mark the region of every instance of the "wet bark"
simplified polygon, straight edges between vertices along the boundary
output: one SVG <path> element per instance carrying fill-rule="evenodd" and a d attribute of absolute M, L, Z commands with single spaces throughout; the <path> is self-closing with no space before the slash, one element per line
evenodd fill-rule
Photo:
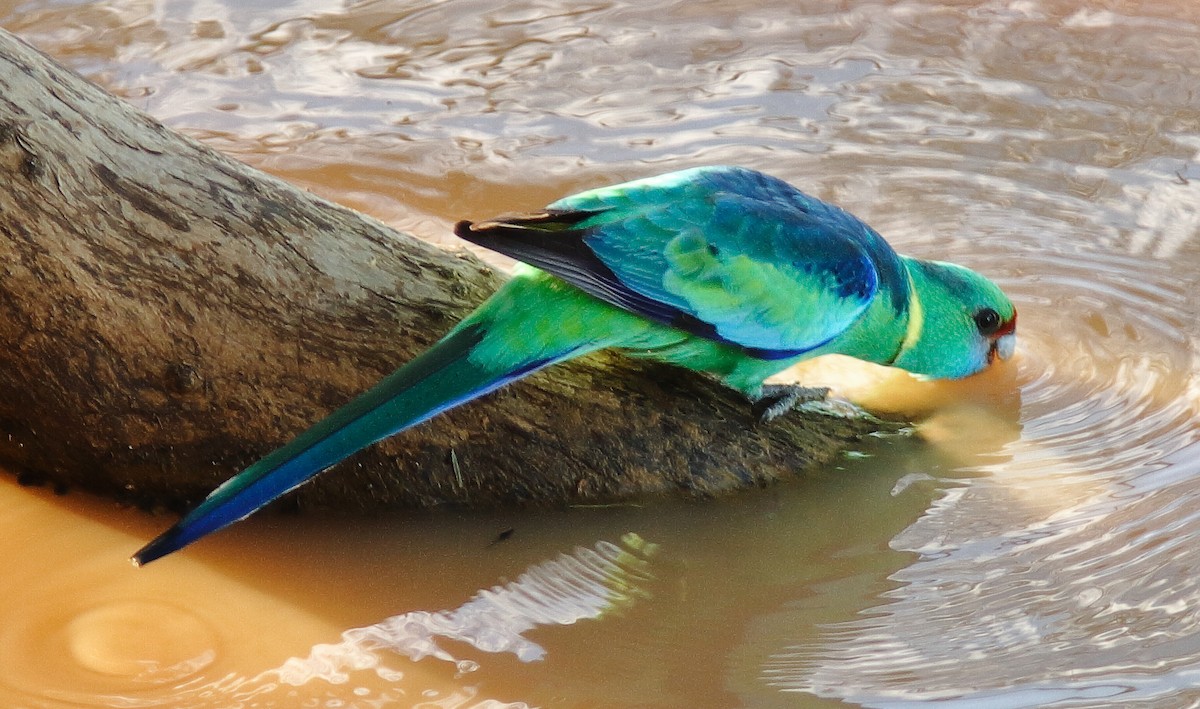
<path fill-rule="evenodd" d="M 24 477 L 116 496 L 147 505 L 177 506 L 201 497 L 221 481 L 365 388 L 435 340 L 495 288 L 500 278 L 467 253 L 447 253 L 285 184 L 180 136 L 70 72 L 9 34 L 0 31 L 0 336 L 0 461 Z M 876 425 L 869 420 L 803 413 L 757 426 L 744 399 L 699 375 L 603 354 L 548 370 L 360 453 L 291 498 L 306 506 L 362 508 L 598 503 L 666 493 L 702 496 L 775 482 L 826 461 Z"/>

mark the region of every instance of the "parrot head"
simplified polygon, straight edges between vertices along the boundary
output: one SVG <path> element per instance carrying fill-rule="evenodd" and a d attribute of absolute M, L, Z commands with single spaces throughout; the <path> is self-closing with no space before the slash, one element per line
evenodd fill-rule
<path fill-rule="evenodd" d="M 996 359 L 1008 359 L 1015 349 L 1016 310 L 1009 298 L 990 280 L 964 267 L 948 263 L 904 258 L 912 282 L 912 296 L 910 300 L 908 333 L 900 353 L 892 364 L 913 373 L 933 378 L 961 378 L 983 371 Z"/>

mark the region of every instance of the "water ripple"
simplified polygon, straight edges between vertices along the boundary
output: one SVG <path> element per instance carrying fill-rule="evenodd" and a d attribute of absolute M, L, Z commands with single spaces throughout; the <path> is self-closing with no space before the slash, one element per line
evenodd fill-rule
<path fill-rule="evenodd" d="M 654 577 L 652 563 L 658 547 L 629 532 L 618 543 L 602 542 L 533 565 L 511 582 L 482 590 L 458 608 L 441 611 L 412 611 L 343 632 L 339 642 L 315 645 L 306 657 L 294 657 L 254 676 L 222 671 L 233 651 L 219 640 L 220 633 L 205 620 L 211 611 L 198 599 L 191 610 L 148 599 L 91 603 L 78 597 L 64 609 L 52 593 L 48 606 L 35 610 L 23 603 L 8 611 L 0 636 L 6 659 L 0 667 L 0 695 L 20 706 L 101 706 L 146 709 L 183 706 L 205 708 L 324 706 L 331 707 L 420 706 L 471 709 L 528 709 L 525 701 L 504 702 L 468 679 L 506 653 L 525 663 L 543 660 L 547 650 L 525 634 L 539 627 L 569 625 L 622 612 L 650 598 Z"/>
<path fill-rule="evenodd" d="M 347 630 L 340 644 L 317 646 L 308 658 L 293 658 L 277 671 L 282 682 L 296 686 L 318 679 L 339 683 L 347 681 L 346 671 L 376 668 L 380 662 L 380 649 L 418 660 L 429 657 L 456 663 L 460 671 L 471 671 L 478 665 L 470 660 L 457 660 L 437 644 L 436 638 L 460 641 L 487 653 L 512 653 L 525 663 L 543 659 L 545 650 L 522 634 L 540 625 L 568 625 L 625 607 L 647 593 L 642 587 L 650 578 L 647 556 L 654 554 L 654 547 L 630 533 L 621 546 L 602 542 L 592 549 L 581 549 L 535 566 L 510 583 L 480 592 L 475 598 L 453 611 L 431 612 L 418 611 L 395 616 L 368 627 Z"/>
<path fill-rule="evenodd" d="M 920 561 L 891 577 L 904 585 L 861 619 L 829 628 L 822 646 L 781 649 L 763 664 L 763 681 L 784 691 L 803 691 L 879 707 L 934 700 L 948 705 L 1043 706 L 1053 702 L 1068 706 L 1118 697 L 1122 703 L 1152 703 L 1186 685 L 1200 670 L 1194 639 L 1200 629 L 1200 564 L 1193 553 L 1200 520 L 1191 503 L 1200 492 L 1200 436 L 1197 429 L 1196 341 L 1199 330 L 1188 283 L 1198 282 L 1194 264 L 1148 257 L 1135 231 L 1109 242 L 1131 247 L 1125 253 L 1078 240 L 1059 226 L 1063 241 L 1040 238 L 992 264 L 1016 295 L 1022 321 L 1036 324 L 1022 331 L 1020 439 L 1005 445 L 1005 459 L 965 467 L 987 475 L 948 491 L 924 518 L 893 540 L 893 548 L 920 553 Z M 1031 281 L 1016 274 L 1036 273 L 1037 298 L 1023 295 Z"/>
<path fill-rule="evenodd" d="M 543 203 L 577 188 L 700 163 L 731 162 L 767 170 L 852 209 L 908 253 L 960 261 L 996 277 L 1020 309 L 1020 348 L 1011 382 L 1020 395 L 992 399 L 976 419 L 966 421 L 959 388 L 952 409 L 921 425 L 926 441 L 957 434 L 972 439 L 942 469 L 906 470 L 905 481 L 954 478 L 923 516 L 890 543 L 917 560 L 893 574 L 877 605 L 806 640 L 804 634 L 762 648 L 755 679 L 772 688 L 887 707 L 934 700 L 949 706 L 1065 706 L 1200 701 L 1200 562 L 1192 548 L 1200 533 L 1200 431 L 1200 329 L 1194 300 L 1200 277 L 1200 80 L 1200 29 L 1190 5 L 1166 2 L 1079 9 L 1077 3 L 982 0 L 964 5 L 913 0 L 830 9 L 829 3 L 528 2 L 502 4 L 468 0 L 417 5 L 375 0 L 333 7 L 315 0 L 240 4 L 127 1 L 47 4 L 12 26 L 164 119 L 302 182 L 313 165 L 345 169 L 350 193 L 380 216 L 419 214 L 434 235 L 453 219 Z M 260 678 L 261 686 L 231 677 L 188 690 L 197 699 L 361 680 L 364 675 L 399 681 L 389 654 L 440 659 L 459 673 L 472 668 L 444 647 L 448 640 L 530 662 L 546 651 L 524 634 L 535 625 L 573 623 L 639 597 L 646 571 L 618 546 L 600 545 L 536 567 L 511 584 L 482 592 L 456 611 L 408 613 L 346 635 Z M 128 675 L 115 640 L 85 615 L 61 653 Z M 205 661 L 206 631 L 179 621 L 195 641 L 163 653 L 166 669 Z M 487 703 L 455 685 L 430 703 Z"/>

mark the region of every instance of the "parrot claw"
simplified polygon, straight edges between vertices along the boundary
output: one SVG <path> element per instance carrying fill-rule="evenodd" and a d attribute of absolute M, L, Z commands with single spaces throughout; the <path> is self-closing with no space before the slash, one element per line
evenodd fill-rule
<path fill-rule="evenodd" d="M 827 387 L 806 387 L 795 385 L 786 384 L 784 385 L 764 385 L 758 398 L 753 401 L 751 411 L 759 423 L 766 423 L 789 411 L 799 405 L 810 402 L 825 400 L 831 390 Z"/>

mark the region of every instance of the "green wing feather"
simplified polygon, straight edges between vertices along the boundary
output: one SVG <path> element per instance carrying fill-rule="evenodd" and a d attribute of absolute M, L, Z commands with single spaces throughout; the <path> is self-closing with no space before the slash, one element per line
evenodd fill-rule
<path fill-rule="evenodd" d="M 879 288 L 879 276 L 865 242 L 874 235 L 860 221 L 773 178 L 737 168 L 704 168 L 595 190 L 559 200 L 541 214 L 512 216 L 477 224 L 460 223 L 457 233 L 464 238 L 538 266 L 615 305 L 711 339 L 737 345 L 764 359 L 782 359 L 815 349 L 847 329 L 866 308 Z"/>

